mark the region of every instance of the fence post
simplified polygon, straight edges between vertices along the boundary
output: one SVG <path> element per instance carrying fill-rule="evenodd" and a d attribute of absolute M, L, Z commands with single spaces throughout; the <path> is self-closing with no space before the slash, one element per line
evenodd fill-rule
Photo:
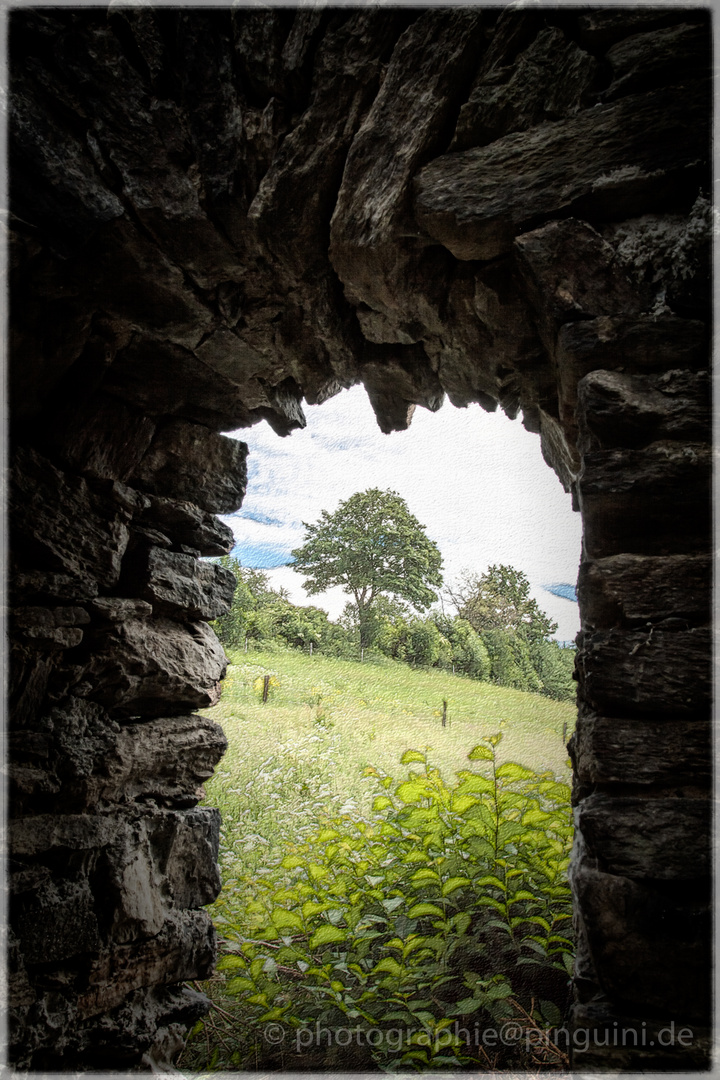
<path fill-rule="evenodd" d="M 447 700 L 443 700 L 442 724 L 442 728 L 446 727 L 447 719 Z"/>
<path fill-rule="evenodd" d="M 265 675 L 263 682 L 263 689 L 262 702 L 266 703 L 268 699 L 270 679 L 270 675 Z"/>

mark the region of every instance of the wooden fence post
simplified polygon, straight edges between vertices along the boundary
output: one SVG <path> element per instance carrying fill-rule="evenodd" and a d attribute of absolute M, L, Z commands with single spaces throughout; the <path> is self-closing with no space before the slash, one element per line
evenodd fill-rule
<path fill-rule="evenodd" d="M 270 680 L 270 676 L 265 674 L 263 682 L 263 689 L 262 702 L 266 703 L 268 699 Z"/>
<path fill-rule="evenodd" d="M 443 700 L 442 724 L 442 728 L 446 727 L 447 719 L 447 700 Z"/>

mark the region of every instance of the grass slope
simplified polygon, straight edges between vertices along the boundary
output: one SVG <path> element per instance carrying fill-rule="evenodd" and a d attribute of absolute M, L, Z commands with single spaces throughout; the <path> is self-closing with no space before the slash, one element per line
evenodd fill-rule
<path fill-rule="evenodd" d="M 225 869 L 239 858 L 246 870 L 259 869 L 281 841 L 303 838 L 325 808 L 367 811 L 370 790 L 364 771 L 371 765 L 401 780 L 406 770 L 398 762 L 407 748 L 423 749 L 448 783 L 457 771 L 467 767 L 467 754 L 483 736 L 502 731 L 499 759 L 518 761 L 539 771 L 548 770 L 567 783 L 570 775 L 564 740 L 574 730 L 575 706 L 436 670 L 419 670 L 388 660 L 381 663 L 361 663 L 290 651 L 233 653 L 220 704 L 205 713 L 224 726 L 230 749 L 207 787 L 207 804 L 219 806 L 223 815 L 223 849 L 220 856 Z M 275 678 L 268 702 L 262 705 L 257 685 L 266 674 Z M 448 703 L 448 727 L 442 728 L 443 699 Z"/>

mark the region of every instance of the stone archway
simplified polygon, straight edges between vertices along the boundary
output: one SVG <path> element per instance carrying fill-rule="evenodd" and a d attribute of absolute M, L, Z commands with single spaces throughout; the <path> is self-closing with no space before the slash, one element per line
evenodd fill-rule
<path fill-rule="evenodd" d="M 224 660 L 206 624 L 229 601 L 227 576 L 197 558 L 227 551 L 231 537 L 212 515 L 238 507 L 245 487 L 244 450 L 221 432 L 267 420 L 281 436 L 304 424 L 301 401 L 321 402 L 343 386 L 364 383 L 383 431 L 406 428 L 416 404 L 501 407 L 541 435 L 543 452 L 584 515 L 578 729 L 573 743 L 577 836 L 573 872 L 578 938 L 574 1022 L 579 1028 L 689 1026 L 690 1045 L 595 1048 L 581 1059 L 584 1067 L 703 1067 L 709 1022 L 710 640 L 710 464 L 708 387 L 710 30 L 703 9 L 176 9 L 17 9 L 10 15 L 11 341 L 13 492 L 11 507 L 11 1031 L 14 1063 L 35 1069 L 115 1068 L 168 1060 L 204 1003 L 180 985 L 213 969 L 213 930 L 202 908 L 216 894 L 217 817 L 195 804 L 225 745 L 219 728 L 190 714 L 216 698 Z"/>

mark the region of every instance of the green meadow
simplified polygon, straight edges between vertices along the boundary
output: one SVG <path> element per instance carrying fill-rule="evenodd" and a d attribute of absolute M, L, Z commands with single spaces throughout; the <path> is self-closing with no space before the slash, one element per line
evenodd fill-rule
<path fill-rule="evenodd" d="M 208 786 L 206 802 L 222 812 L 220 857 L 223 891 L 210 910 L 220 939 L 218 973 L 201 987 L 213 1001 L 209 1015 L 195 1026 L 179 1064 L 197 1076 L 224 1070 L 491 1069 L 513 1067 L 563 1068 L 567 1057 L 541 1032 L 562 1019 L 572 961 L 569 888 L 565 877 L 571 839 L 569 769 L 564 742 L 573 730 L 575 711 L 572 705 L 434 670 L 415 669 L 386 659 L 361 663 L 277 649 L 232 654 L 220 705 L 206 712 L 226 730 L 229 748 Z M 533 1040 L 533 1056 L 523 1057 L 520 1047 L 489 1052 L 454 1029 L 469 1016 L 478 1032 L 509 1019 Z M 333 1045 L 315 1045 L 313 1024 L 332 1032 Z M 401 1045 L 394 1026 L 404 1023 Z"/>
<path fill-rule="evenodd" d="M 482 738 L 502 731 L 497 760 L 519 762 L 540 772 L 547 771 L 569 784 L 570 770 L 565 744 L 575 727 L 575 705 L 435 670 L 414 669 L 392 660 L 360 663 L 291 651 L 232 652 L 220 704 L 205 713 L 223 726 L 230 747 L 207 787 L 207 805 L 219 806 L 223 815 L 223 864 L 239 856 L 248 867 L 259 866 L 279 841 L 304 834 L 326 807 L 368 810 L 371 789 L 366 772 L 369 766 L 401 779 L 405 773 L 399 758 L 410 748 L 422 750 L 448 784 L 454 781 L 456 772 L 467 768 L 467 754 Z M 261 703 L 264 676 L 272 679 L 267 703 Z M 442 726 L 443 702 L 447 702 L 446 727 Z"/>

